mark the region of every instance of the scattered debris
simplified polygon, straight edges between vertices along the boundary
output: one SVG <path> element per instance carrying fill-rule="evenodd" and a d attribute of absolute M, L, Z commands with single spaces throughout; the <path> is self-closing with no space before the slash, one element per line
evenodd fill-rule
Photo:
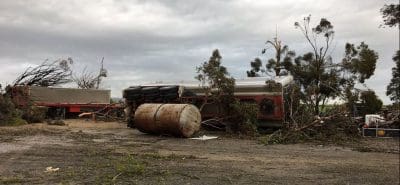
<path fill-rule="evenodd" d="M 126 118 L 124 118 L 124 114 L 123 105 L 119 103 L 113 103 L 115 104 L 110 104 L 106 106 L 105 106 L 101 109 L 94 112 L 84 112 L 78 115 L 79 119 L 80 118 L 84 117 L 91 118 L 94 122 L 98 120 L 105 121 L 122 121 Z"/>
<path fill-rule="evenodd" d="M 51 166 L 48 167 L 47 166 L 45 172 L 48 173 L 59 171 L 60 168 L 54 168 Z"/>
<path fill-rule="evenodd" d="M 216 139 L 219 137 L 215 136 L 208 136 L 204 135 L 199 137 L 194 138 L 190 138 L 188 139 L 199 140 L 204 140 L 202 141 L 207 140 Z"/>
<path fill-rule="evenodd" d="M 356 139 L 361 137 L 360 135 L 360 131 L 357 124 L 350 117 L 346 117 L 339 113 L 335 113 L 330 116 L 323 117 L 319 117 L 310 118 L 314 121 L 308 121 L 297 126 L 290 125 L 274 132 L 260 141 L 266 144 L 279 144 L 294 143 L 310 141 L 330 142 L 337 143 L 345 142 Z"/>
<path fill-rule="evenodd" d="M 395 112 L 391 113 L 387 113 L 383 116 L 377 114 L 371 115 L 373 114 L 365 115 L 365 122 L 362 128 L 362 134 L 365 138 L 365 136 L 380 137 L 400 137 L 400 127 L 399 114 Z"/>
<path fill-rule="evenodd" d="M 64 121 L 60 119 L 56 119 L 54 120 L 48 119 L 47 122 L 48 125 L 55 125 L 62 126 L 66 125 Z"/>

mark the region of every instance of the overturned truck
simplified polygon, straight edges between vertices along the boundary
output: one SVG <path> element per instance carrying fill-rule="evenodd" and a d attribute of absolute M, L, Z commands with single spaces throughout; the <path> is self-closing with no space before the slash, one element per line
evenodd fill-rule
<path fill-rule="evenodd" d="M 258 122 L 258 127 L 281 127 L 285 119 L 284 92 L 285 87 L 294 81 L 292 76 L 281 76 L 275 78 L 272 80 L 266 77 L 256 77 L 239 80 L 236 81 L 234 92 L 234 96 L 242 102 L 254 103 L 259 105 Z M 125 114 L 126 114 L 129 127 L 135 127 L 134 122 L 135 112 L 140 105 L 149 103 L 168 104 L 192 104 L 198 107 L 204 104 L 205 96 L 205 88 L 198 82 L 181 82 L 179 83 L 158 83 L 134 86 L 129 87 L 123 91 L 123 98 L 125 98 L 126 106 Z M 205 104 L 201 111 L 201 117 L 204 119 L 211 118 L 219 115 L 221 109 L 215 104 Z"/>

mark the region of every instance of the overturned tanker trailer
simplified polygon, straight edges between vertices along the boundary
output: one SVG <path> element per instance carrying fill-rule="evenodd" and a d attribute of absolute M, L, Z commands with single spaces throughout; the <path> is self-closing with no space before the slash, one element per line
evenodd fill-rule
<path fill-rule="evenodd" d="M 135 112 L 134 119 L 135 127 L 142 132 L 156 134 L 167 134 L 179 137 L 189 137 L 191 136 L 200 129 L 201 119 L 201 115 L 197 107 L 193 105 L 189 104 L 158 104 L 146 103 L 141 105 L 137 108 Z"/>
<path fill-rule="evenodd" d="M 171 124 L 167 121 L 159 120 L 154 120 L 157 114 L 150 114 L 148 119 L 153 119 L 151 122 L 152 126 L 148 125 L 149 121 L 143 121 L 136 116 L 142 117 L 142 106 L 149 107 L 146 104 L 190 104 L 199 107 L 204 103 L 205 95 L 204 87 L 198 82 L 181 82 L 177 83 L 158 83 L 134 86 L 129 87 L 123 91 L 123 97 L 125 98 L 126 106 L 125 112 L 127 116 L 128 127 L 136 127 L 143 132 L 152 133 L 163 133 L 191 137 L 180 132 L 179 134 L 170 132 L 172 127 L 178 128 L 175 124 Z M 293 76 L 288 76 L 282 76 L 272 79 L 265 77 L 254 77 L 240 80 L 236 80 L 234 92 L 234 96 L 242 102 L 254 103 L 259 105 L 258 122 L 258 127 L 281 127 L 285 117 L 284 104 L 284 88 L 293 81 Z M 220 114 L 223 110 L 215 104 L 206 104 L 201 111 L 201 117 L 205 119 L 214 117 Z M 201 124 L 196 122 L 192 124 Z M 157 107 L 159 105 L 152 105 Z"/>

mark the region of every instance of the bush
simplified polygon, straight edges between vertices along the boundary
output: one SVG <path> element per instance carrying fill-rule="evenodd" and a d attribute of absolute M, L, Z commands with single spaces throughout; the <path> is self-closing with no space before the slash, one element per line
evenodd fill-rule
<path fill-rule="evenodd" d="M 46 118 L 46 114 L 48 110 L 48 108 L 47 107 L 37 106 L 30 106 L 29 108 L 25 110 L 22 116 L 22 118 L 26 120 L 27 122 L 32 123 L 39 123 L 44 122 L 45 118 Z"/>
<path fill-rule="evenodd" d="M 29 123 L 25 120 L 19 117 L 14 117 L 10 119 L 8 123 L 8 126 L 16 126 L 28 124 Z"/>
<path fill-rule="evenodd" d="M 21 117 L 21 112 L 16 109 L 10 97 L 6 95 L 0 95 L 0 126 L 11 125 L 17 125 L 26 124 L 26 121 L 22 120 Z"/>
<path fill-rule="evenodd" d="M 258 105 L 254 103 L 250 103 L 242 102 L 236 100 L 228 106 L 230 106 L 230 111 L 229 111 L 232 116 L 228 118 L 228 123 L 227 127 L 228 131 L 233 132 L 254 136 L 257 132 L 257 115 L 259 110 L 259 106 Z"/>
<path fill-rule="evenodd" d="M 213 51 L 209 60 L 205 62 L 200 66 L 196 68 L 198 74 L 195 78 L 203 84 L 208 84 L 203 86 L 206 96 L 202 106 L 200 106 L 200 111 L 203 107 L 203 105 L 207 104 L 209 100 L 218 106 L 219 111 L 217 112 L 221 115 L 215 117 L 222 117 L 228 131 L 249 135 L 253 135 L 256 133 L 256 129 L 258 106 L 253 104 L 243 103 L 236 99 L 235 99 L 234 95 L 235 79 L 229 75 L 227 68 L 221 65 L 222 57 L 217 49 Z"/>

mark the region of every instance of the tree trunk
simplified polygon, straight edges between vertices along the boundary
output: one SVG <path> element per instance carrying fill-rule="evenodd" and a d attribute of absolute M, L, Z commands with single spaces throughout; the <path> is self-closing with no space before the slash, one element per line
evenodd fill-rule
<path fill-rule="evenodd" d="M 320 99 L 321 98 L 317 97 L 315 102 L 314 109 L 315 115 L 318 115 L 319 117 L 319 105 Z"/>

